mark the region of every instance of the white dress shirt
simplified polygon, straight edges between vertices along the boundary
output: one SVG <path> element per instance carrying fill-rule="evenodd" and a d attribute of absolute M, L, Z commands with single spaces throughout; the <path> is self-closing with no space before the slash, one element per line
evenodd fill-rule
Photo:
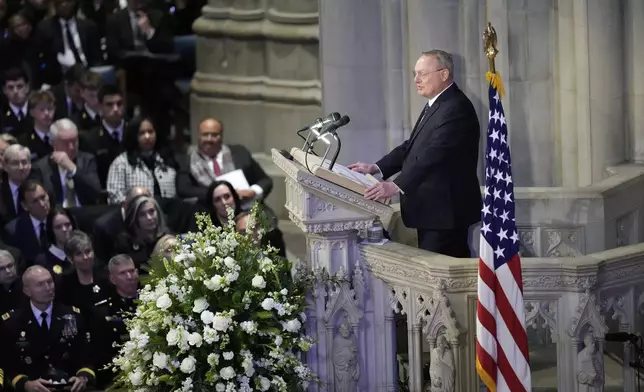
<path fill-rule="evenodd" d="M 9 184 L 13 199 L 15 209 L 16 213 L 18 210 L 19 196 L 18 194 L 19 190 L 19 186 L 15 184 L 11 181 L 9 179 Z"/>
<path fill-rule="evenodd" d="M 124 121 L 122 121 L 120 125 L 116 128 L 114 128 L 110 127 L 103 119 L 102 124 L 105 129 L 109 134 L 109 135 L 113 137 L 114 133 L 116 132 L 119 142 L 121 142 L 123 133 Z"/>
<path fill-rule="evenodd" d="M 19 119 L 20 119 L 20 115 L 21 113 L 24 119 L 28 116 L 28 102 L 27 102 L 21 107 L 19 107 L 14 105 L 10 103 L 9 105 L 14 115 Z"/>
<path fill-rule="evenodd" d="M 67 187 L 67 178 L 70 177 L 74 177 L 72 176 L 76 173 L 70 173 L 69 177 L 68 175 L 68 171 L 62 167 L 58 166 L 60 181 L 61 181 L 61 185 L 63 201 L 63 207 L 65 208 L 69 208 L 66 197 Z M 81 205 L 78 199 L 78 195 L 75 196 L 76 200 L 76 206 L 80 207 Z"/>
<path fill-rule="evenodd" d="M 250 188 L 255 194 L 255 198 L 250 202 L 257 200 L 261 200 L 263 193 L 263 189 L 259 185 L 255 184 L 250 184 Z M 215 159 L 221 170 L 223 170 L 223 153 L 221 149 L 216 155 Z M 214 168 L 214 163 L 211 159 L 208 163 L 210 171 L 216 176 Z M 220 173 L 223 174 L 225 173 Z"/>
<path fill-rule="evenodd" d="M 98 114 L 98 113 L 94 111 L 86 105 L 84 105 L 84 108 L 87 113 L 87 114 L 90 118 L 90 119 L 94 120 Z"/>
<path fill-rule="evenodd" d="M 30 305 L 35 318 L 36 319 L 38 324 L 40 325 L 42 321 L 41 316 L 42 312 L 47 314 L 47 319 L 46 317 L 48 328 L 51 328 L 51 321 L 52 317 L 53 305 L 51 304 L 43 311 L 42 311 L 37 308 L 30 301 Z"/>
<path fill-rule="evenodd" d="M 41 244 L 43 239 L 40 238 L 40 232 L 41 224 L 45 224 L 45 221 L 41 221 L 36 219 L 36 218 L 31 215 L 30 214 L 30 219 L 34 228 L 36 235 L 36 236 L 39 240 L 39 241 Z"/>
<path fill-rule="evenodd" d="M 73 44 L 78 52 L 83 65 L 87 66 L 87 60 L 83 50 L 80 37 L 77 26 L 76 18 L 71 18 L 68 20 L 59 19 L 59 24 L 60 22 L 64 48 L 64 52 L 62 58 L 60 55 L 58 59 L 62 66 L 69 68 L 75 65 L 75 59 L 70 44 Z M 66 30 L 68 26 L 74 43 L 69 43 L 67 37 Z"/>

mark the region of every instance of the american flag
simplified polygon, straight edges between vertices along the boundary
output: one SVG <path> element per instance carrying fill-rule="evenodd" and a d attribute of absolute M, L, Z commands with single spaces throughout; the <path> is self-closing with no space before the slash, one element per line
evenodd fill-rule
<path fill-rule="evenodd" d="M 507 127 L 501 100 L 497 89 L 490 82 L 489 91 L 489 104 L 490 108 L 485 159 L 485 184 L 478 273 L 478 295 L 476 337 L 476 366 L 478 374 L 490 392 L 512 392 L 531 391 L 531 379 L 527 338 L 525 321 L 521 266 L 519 254 L 519 240 L 515 220 L 515 208 Z"/>

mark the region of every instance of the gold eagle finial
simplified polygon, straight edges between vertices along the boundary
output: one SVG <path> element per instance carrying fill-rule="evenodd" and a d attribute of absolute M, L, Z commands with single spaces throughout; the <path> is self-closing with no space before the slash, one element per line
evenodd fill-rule
<path fill-rule="evenodd" d="M 498 50 L 496 49 L 497 41 L 497 35 L 495 30 L 489 21 L 483 34 L 484 54 L 488 57 L 490 69 L 492 73 L 496 73 L 494 62 L 496 55 L 498 54 Z"/>

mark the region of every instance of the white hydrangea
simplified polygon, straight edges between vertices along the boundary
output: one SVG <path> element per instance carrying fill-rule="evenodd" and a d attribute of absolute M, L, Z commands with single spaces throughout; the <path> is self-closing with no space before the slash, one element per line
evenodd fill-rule
<path fill-rule="evenodd" d="M 240 323 L 240 328 L 245 332 L 252 335 L 256 333 L 257 331 L 257 323 L 253 321 L 245 321 Z"/>

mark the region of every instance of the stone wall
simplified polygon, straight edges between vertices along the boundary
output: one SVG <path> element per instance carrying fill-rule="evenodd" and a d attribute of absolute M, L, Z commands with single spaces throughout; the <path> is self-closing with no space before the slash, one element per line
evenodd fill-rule
<path fill-rule="evenodd" d="M 210 0 L 193 26 L 197 36 L 197 70 L 192 85 L 192 117 L 193 131 L 203 118 L 213 116 L 222 120 L 225 125 L 225 142 L 244 144 L 253 152 L 267 152 L 272 148 L 289 148 L 299 142 L 295 132 L 304 125 L 320 115 L 321 92 L 318 59 L 318 17 L 316 0 Z"/>

